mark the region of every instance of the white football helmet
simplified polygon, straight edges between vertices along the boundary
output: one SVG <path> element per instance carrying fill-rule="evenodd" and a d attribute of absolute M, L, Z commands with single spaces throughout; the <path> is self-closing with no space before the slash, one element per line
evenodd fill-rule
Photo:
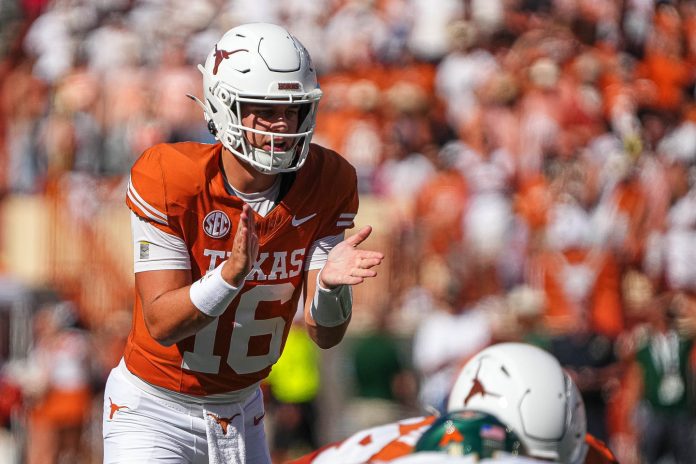
<path fill-rule="evenodd" d="M 531 456 L 544 459 L 553 459 L 565 464 L 578 464 L 583 462 L 587 453 L 585 407 L 577 387 L 553 356 L 540 348 L 520 343 L 502 343 L 484 349 L 467 362 L 460 373 L 451 392 L 448 404 L 448 411 L 467 409 L 491 414 L 513 429 L 520 438 Z"/>
<path fill-rule="evenodd" d="M 316 73 L 307 50 L 298 40 L 282 27 L 265 23 L 252 23 L 236 27 L 228 31 L 217 43 L 207 58 L 204 66 L 197 66 L 203 75 L 204 102 L 202 103 L 209 130 L 228 150 L 260 171 L 267 174 L 294 171 L 302 166 L 306 158 L 315 127 L 317 106 L 322 94 L 317 82 Z M 297 133 L 266 132 L 241 125 L 241 103 L 266 104 L 300 104 L 300 117 Z M 245 132 L 262 134 L 271 137 L 271 150 L 265 150 L 252 146 L 244 136 Z M 278 137 L 287 141 L 282 150 L 276 150 L 274 141 Z"/>

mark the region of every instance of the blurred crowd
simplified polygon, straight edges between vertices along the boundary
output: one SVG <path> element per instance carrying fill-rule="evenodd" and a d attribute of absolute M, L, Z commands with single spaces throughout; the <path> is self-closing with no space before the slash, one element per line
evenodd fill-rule
<path fill-rule="evenodd" d="M 678 463 L 696 462 L 695 353 L 691 346 L 696 332 L 696 83 L 696 0 L 286 0 L 26 0 L 1 2 L 0 13 L 0 195 L 50 195 L 60 186 L 79 199 L 67 213 L 81 219 L 101 202 L 122 202 L 130 164 L 151 144 L 187 140 L 212 142 L 199 109 L 185 94 L 201 95 L 197 65 L 224 31 L 246 21 L 282 23 L 306 45 L 316 65 L 323 92 L 315 141 L 341 153 L 357 168 L 362 198 L 377 201 L 388 238 L 389 278 L 362 325 L 348 351 L 353 381 L 351 427 L 357 428 L 398 417 L 415 408 L 443 408 L 456 371 L 473 353 L 498 340 L 522 340 L 535 343 L 555 354 L 580 386 L 587 406 L 589 432 L 607 441 L 622 463 L 656 462 L 666 455 Z M 269 383 L 277 418 L 273 437 L 279 461 L 297 441 L 310 448 L 321 444 L 316 432 L 317 355 L 298 338 L 295 363 L 311 385 L 297 386 L 276 378 Z"/>

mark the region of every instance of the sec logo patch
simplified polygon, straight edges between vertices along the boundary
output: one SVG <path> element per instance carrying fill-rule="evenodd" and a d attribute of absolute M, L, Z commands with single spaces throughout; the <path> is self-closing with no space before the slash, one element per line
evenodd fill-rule
<path fill-rule="evenodd" d="M 221 238 L 227 235 L 231 228 L 231 222 L 228 216 L 223 211 L 215 210 L 206 215 L 203 221 L 204 232 L 212 238 Z"/>

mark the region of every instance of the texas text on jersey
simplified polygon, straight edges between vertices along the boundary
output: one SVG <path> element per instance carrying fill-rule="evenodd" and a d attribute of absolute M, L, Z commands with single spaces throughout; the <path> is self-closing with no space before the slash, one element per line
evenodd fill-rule
<path fill-rule="evenodd" d="M 260 246 L 258 256 L 242 290 L 223 314 L 196 334 L 171 346 L 163 346 L 151 337 L 145 324 L 139 294 L 135 295 L 134 323 L 126 345 L 124 357 L 128 370 L 146 382 L 175 392 L 201 396 L 240 390 L 256 384 L 266 376 L 280 355 L 300 299 L 310 246 L 319 239 L 339 235 L 352 226 L 358 207 L 355 170 L 339 154 L 312 144 L 304 167 L 296 173 L 283 174 L 280 201 L 265 217 L 255 216 Z M 193 281 L 228 258 L 244 201 L 228 192 L 221 161 L 222 144 L 177 143 L 157 145 L 145 152 L 132 167 L 126 202 L 134 213 L 167 234 L 180 238 L 187 244 Z M 140 243 L 140 254 L 148 254 L 148 243 Z"/>

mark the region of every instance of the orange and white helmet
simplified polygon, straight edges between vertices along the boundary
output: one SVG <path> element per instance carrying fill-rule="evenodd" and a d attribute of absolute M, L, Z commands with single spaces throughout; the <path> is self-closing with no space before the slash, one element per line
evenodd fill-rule
<path fill-rule="evenodd" d="M 448 411 L 473 410 L 492 414 L 513 430 L 522 441 L 530 456 L 538 458 L 555 460 L 565 464 L 578 464 L 583 462 L 587 453 L 585 407 L 577 387 L 553 356 L 542 349 L 524 343 L 503 343 L 488 347 L 470 359 L 462 369 L 451 392 L 448 404 Z"/>
<path fill-rule="evenodd" d="M 282 27 L 266 23 L 250 23 L 230 29 L 216 44 L 207 58 L 204 66 L 197 66 L 203 75 L 203 107 L 209 130 L 231 152 L 265 174 L 294 171 L 302 166 L 306 158 L 315 127 L 317 106 L 322 94 L 317 82 L 316 73 L 307 50 L 298 40 Z M 300 119 L 296 133 L 286 133 L 263 131 L 242 125 L 240 106 L 243 102 L 258 105 L 292 104 L 300 106 Z M 252 146 L 244 136 L 246 132 L 268 135 L 271 140 L 271 150 L 266 150 Z M 285 139 L 282 150 L 276 149 L 273 140 Z"/>

